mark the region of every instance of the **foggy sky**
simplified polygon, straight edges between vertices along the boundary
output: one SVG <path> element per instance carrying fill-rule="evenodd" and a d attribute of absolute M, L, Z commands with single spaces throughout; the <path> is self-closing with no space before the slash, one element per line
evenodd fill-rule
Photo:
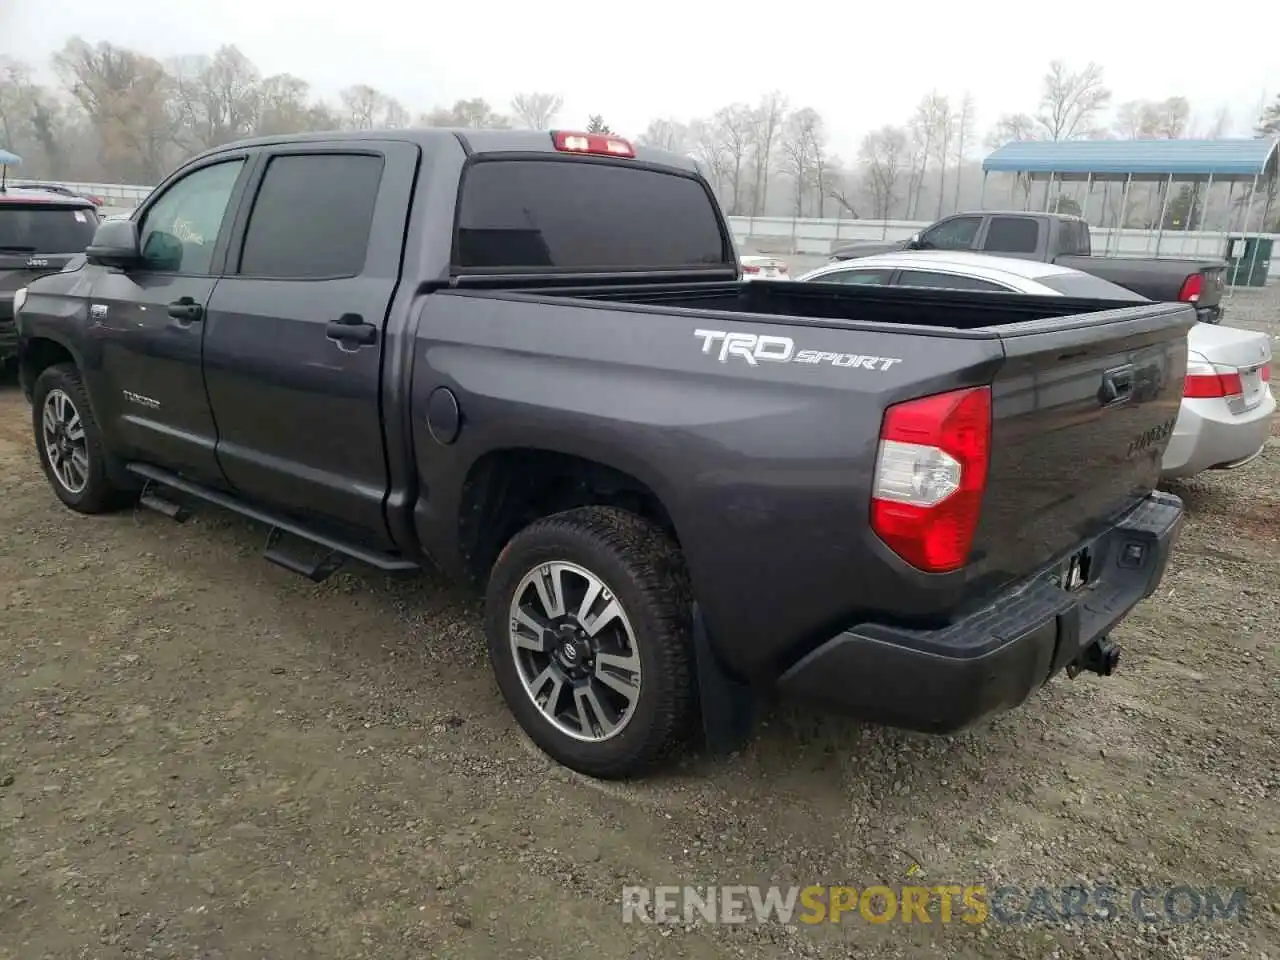
<path fill-rule="evenodd" d="M 1220 105 L 1230 106 L 1237 134 L 1250 135 L 1261 95 L 1275 96 L 1274 31 L 1260 28 L 1276 15 L 1274 0 L 1239 0 L 1224 8 L 1133 2 L 1016 3 L 1003 0 L 874 4 L 869 0 L 848 2 L 699 4 L 661 0 L 613 3 L 554 0 L 539 2 L 443 3 L 439 0 L 211 0 L 0 0 L 0 53 L 42 62 L 72 34 L 132 47 L 161 59 L 180 54 L 211 53 L 223 43 L 235 43 L 266 75 L 285 71 L 300 76 L 331 100 L 340 88 L 361 81 L 394 95 L 415 113 L 479 95 L 503 113 L 514 92 L 540 90 L 563 94 L 562 125 L 583 124 L 588 113 L 601 113 L 616 132 L 637 135 L 653 116 L 698 117 L 736 100 L 754 102 L 766 89 L 782 89 L 794 106 L 811 105 L 827 120 L 831 151 L 852 158 L 862 133 L 886 123 L 902 123 L 924 93 L 973 94 L 983 130 L 1001 113 L 1034 110 L 1045 65 L 1056 56 L 1077 67 L 1092 59 L 1103 64 L 1116 101 L 1183 95 L 1192 101 L 1194 120 L 1206 128 Z M 1197 11 L 1195 32 L 1188 32 L 1189 12 Z"/>

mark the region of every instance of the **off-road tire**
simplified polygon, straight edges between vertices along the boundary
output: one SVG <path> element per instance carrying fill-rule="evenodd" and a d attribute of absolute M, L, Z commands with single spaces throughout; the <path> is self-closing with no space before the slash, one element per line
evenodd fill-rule
<path fill-rule="evenodd" d="M 566 767 L 598 779 L 638 777 L 687 741 L 696 710 L 691 641 L 691 593 L 684 559 L 675 543 L 657 525 L 629 511 L 608 507 L 586 507 L 563 512 L 535 521 L 507 542 L 491 571 L 486 596 L 485 626 L 491 663 L 500 691 L 521 727 L 539 748 Z M 531 700 L 520 677 L 509 639 L 510 607 L 514 593 L 524 576 L 544 563 L 563 560 L 586 569 L 610 587 L 632 626 L 641 667 L 640 692 L 631 718 L 616 735 L 604 741 L 581 741 L 557 729 Z"/>
<path fill-rule="evenodd" d="M 108 455 L 101 431 L 96 421 L 80 373 L 74 365 L 65 363 L 49 367 L 40 374 L 33 387 L 32 409 L 34 440 L 41 464 L 53 492 L 67 507 L 84 514 L 100 514 L 121 508 L 128 503 L 132 493 L 112 481 Z M 64 486 L 55 475 L 45 443 L 42 422 L 45 399 L 55 389 L 63 390 L 74 406 L 84 430 L 86 453 L 88 462 L 87 481 L 81 490 L 73 493 Z"/>

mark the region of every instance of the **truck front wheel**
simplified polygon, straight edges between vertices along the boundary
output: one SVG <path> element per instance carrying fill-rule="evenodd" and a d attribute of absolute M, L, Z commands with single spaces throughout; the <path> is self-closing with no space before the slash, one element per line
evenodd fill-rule
<path fill-rule="evenodd" d="M 87 514 L 101 513 L 121 506 L 125 493 L 110 480 L 105 444 L 89 403 L 88 396 L 78 371 L 72 364 L 58 364 L 43 371 L 34 383 L 32 405 L 34 438 L 42 466 L 53 491 L 64 504 L 76 511 Z"/>
<path fill-rule="evenodd" d="M 491 573 L 486 600 L 486 630 L 490 657 L 501 692 L 522 728 L 541 749 L 567 767 L 598 778 L 628 777 L 642 772 L 686 738 L 694 710 L 690 633 L 690 589 L 680 550 L 659 527 L 633 513 L 610 507 L 573 509 L 536 521 L 513 537 L 500 554 Z"/>

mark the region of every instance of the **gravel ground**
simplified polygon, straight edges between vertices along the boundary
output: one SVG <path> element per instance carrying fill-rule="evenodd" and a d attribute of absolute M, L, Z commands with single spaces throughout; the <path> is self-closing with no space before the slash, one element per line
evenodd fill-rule
<path fill-rule="evenodd" d="M 524 743 L 489 679 L 474 601 L 430 578 L 391 579 L 356 569 L 315 587 L 257 559 L 265 531 L 228 514 L 207 510 L 180 527 L 150 512 L 86 519 L 59 507 L 36 468 L 25 401 L 11 386 L 0 393 L 0 939 L 0 958 L 562 957 L 568 950 L 595 957 L 1280 957 L 1280 543 L 1280 449 L 1242 469 L 1180 486 L 1192 516 L 1163 586 L 1117 633 L 1127 655 L 1115 677 L 1059 678 L 1022 708 L 954 738 L 914 736 L 792 707 L 774 709 L 751 744 L 730 758 L 693 755 L 642 784 L 600 786 L 549 764 Z M 923 884 L 1246 887 L 1246 922 L 1013 924 L 872 924 L 623 926 L 619 905 L 623 884 Z M 1280 290 L 1237 293 L 1230 321 L 1272 330 Z"/>

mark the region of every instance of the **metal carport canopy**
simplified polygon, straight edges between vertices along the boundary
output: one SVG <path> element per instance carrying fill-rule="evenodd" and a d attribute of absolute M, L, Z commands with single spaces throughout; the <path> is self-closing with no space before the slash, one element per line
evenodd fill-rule
<path fill-rule="evenodd" d="M 1033 179 L 1053 177 L 1060 180 L 1123 180 L 1130 177 L 1135 181 L 1175 179 L 1184 182 L 1212 178 L 1216 181 L 1244 181 L 1268 177 L 1276 170 L 1280 139 L 1238 139 L 1204 140 L 1113 140 L 1013 141 L 997 149 L 983 161 L 983 173 L 1020 173 Z"/>

